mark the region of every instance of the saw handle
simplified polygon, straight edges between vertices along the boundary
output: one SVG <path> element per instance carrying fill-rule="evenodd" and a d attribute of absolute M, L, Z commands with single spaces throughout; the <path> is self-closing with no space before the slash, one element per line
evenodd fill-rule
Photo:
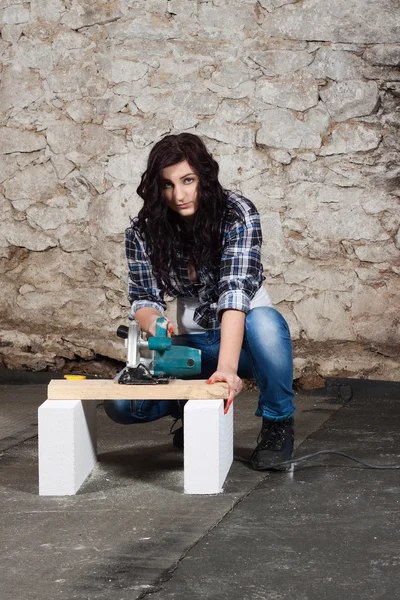
<path fill-rule="evenodd" d="M 159 338 L 168 337 L 168 329 L 167 331 L 168 324 L 168 320 L 163 317 L 159 317 L 156 322 L 156 331 L 155 335 Z M 127 339 L 128 337 L 129 328 L 124 325 L 120 325 L 117 330 L 117 336 L 123 339 Z"/>
<path fill-rule="evenodd" d="M 162 317 L 157 319 L 156 326 L 156 335 L 149 338 L 148 341 L 148 345 L 149 349 L 154 351 L 163 352 L 170 349 L 172 344 L 172 340 L 168 336 L 167 325 L 168 327 L 168 320 Z M 124 325 L 120 325 L 117 330 L 117 336 L 123 339 L 128 339 L 129 331 L 129 327 Z"/>
<path fill-rule="evenodd" d="M 167 329 L 168 325 L 168 321 L 169 320 L 164 317 L 158 317 L 156 321 L 156 337 L 168 337 L 168 331 Z"/>
<path fill-rule="evenodd" d="M 159 317 L 156 322 L 156 335 L 148 339 L 148 345 L 149 349 L 157 351 L 162 352 L 171 348 L 172 342 L 171 338 L 168 337 L 168 333 L 167 329 L 168 325 L 168 320 L 163 317 Z"/>

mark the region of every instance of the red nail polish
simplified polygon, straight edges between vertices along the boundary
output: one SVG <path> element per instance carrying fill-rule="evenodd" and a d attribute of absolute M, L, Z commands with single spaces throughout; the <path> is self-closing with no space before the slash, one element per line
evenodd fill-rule
<path fill-rule="evenodd" d="M 224 410 L 224 414 L 227 414 L 229 410 L 229 408 L 233 402 L 233 399 L 229 399 L 231 400 L 228 400 L 226 406 Z"/>

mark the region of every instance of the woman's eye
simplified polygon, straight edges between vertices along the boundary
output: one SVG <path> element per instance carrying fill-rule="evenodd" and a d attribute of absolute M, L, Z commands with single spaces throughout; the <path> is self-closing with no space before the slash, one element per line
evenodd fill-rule
<path fill-rule="evenodd" d="M 164 182 L 163 185 L 163 189 L 169 189 L 167 188 L 171 187 L 172 184 L 169 182 Z"/>
<path fill-rule="evenodd" d="M 190 177 L 184 179 L 185 183 L 189 184 L 193 182 L 194 180 L 194 178 Z"/>

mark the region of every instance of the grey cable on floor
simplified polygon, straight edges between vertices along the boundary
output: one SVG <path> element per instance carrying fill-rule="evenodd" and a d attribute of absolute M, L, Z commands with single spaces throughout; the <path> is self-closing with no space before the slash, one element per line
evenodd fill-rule
<path fill-rule="evenodd" d="M 272 470 L 279 466 L 286 466 L 303 462 L 311 459 L 321 455 L 331 454 L 338 455 L 358 463 L 362 465 L 367 468 L 381 470 L 400 469 L 400 465 L 386 465 L 382 466 L 376 465 L 372 465 L 366 462 L 352 456 L 346 453 L 341 451 L 331 450 L 322 450 L 311 454 L 305 455 L 301 457 L 277 463 L 271 466 Z M 251 463 L 250 459 L 246 459 L 238 456 L 234 456 L 235 460 L 246 463 Z"/>

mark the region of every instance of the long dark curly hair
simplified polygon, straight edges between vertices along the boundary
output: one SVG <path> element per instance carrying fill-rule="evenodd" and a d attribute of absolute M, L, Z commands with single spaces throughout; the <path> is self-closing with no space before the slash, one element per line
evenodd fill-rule
<path fill-rule="evenodd" d="M 177 256 L 176 249 L 179 242 L 190 240 L 191 254 L 190 259 L 196 267 L 214 268 L 218 263 L 221 251 L 220 225 L 226 204 L 227 194 L 218 181 L 219 166 L 208 151 L 204 143 L 198 136 L 188 133 L 183 133 L 176 135 L 168 135 L 155 144 L 148 157 L 147 168 L 136 191 L 145 203 L 138 214 L 137 228 L 145 241 L 155 276 L 160 286 L 168 292 L 174 288 L 170 273 L 176 265 Z M 198 192 L 198 210 L 196 211 L 192 229 L 188 232 L 177 214 L 169 208 L 163 193 L 162 180 L 162 170 L 186 160 L 199 177 Z"/>

